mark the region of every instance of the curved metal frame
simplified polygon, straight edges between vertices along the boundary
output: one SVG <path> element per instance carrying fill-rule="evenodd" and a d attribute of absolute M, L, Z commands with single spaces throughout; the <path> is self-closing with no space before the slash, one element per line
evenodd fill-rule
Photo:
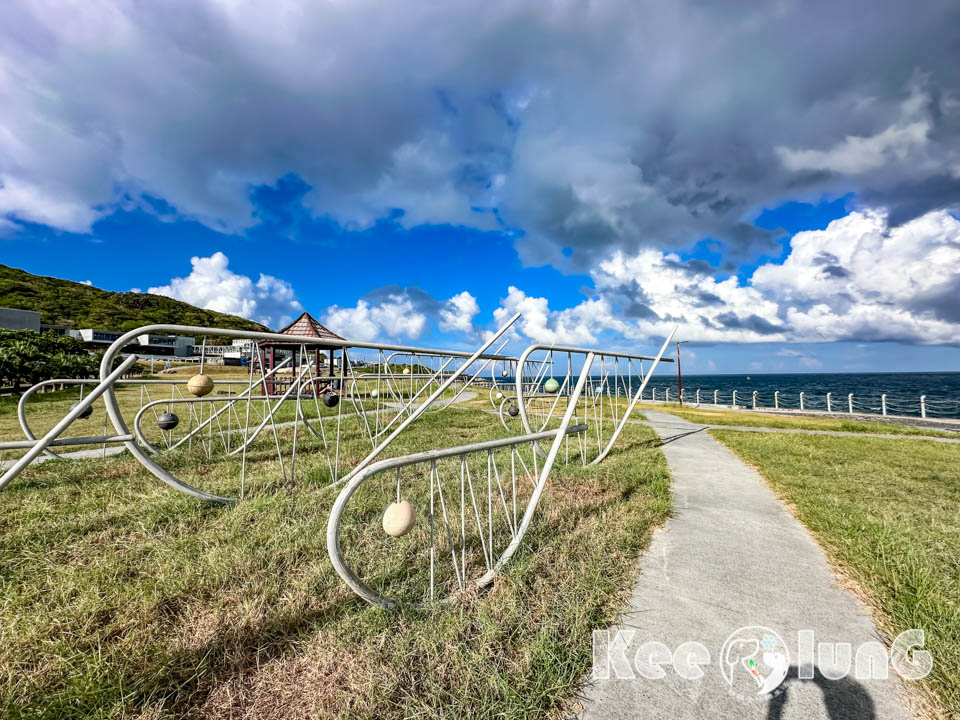
<path fill-rule="evenodd" d="M 328 554 L 336 571 L 344 581 L 355 593 L 368 602 L 390 610 L 396 607 L 397 603 L 366 584 L 345 561 L 342 554 L 339 535 L 343 513 L 348 502 L 362 483 L 381 472 L 406 466 L 481 451 L 513 446 L 527 442 L 535 443 L 539 440 L 553 439 L 553 443 L 543 466 L 519 527 L 507 547 L 489 570 L 474 583 L 481 588 L 489 584 L 516 552 L 529 526 L 564 438 L 570 434 L 586 431 L 586 425 L 569 426 L 577 399 L 582 391 L 595 355 L 589 351 L 576 386 L 571 396 L 575 401 L 569 404 L 559 430 L 535 433 L 441 450 L 433 450 L 377 462 L 355 473 L 344 486 L 335 501 L 328 521 L 327 532 L 327 544 Z"/>
<path fill-rule="evenodd" d="M 103 395 L 108 416 L 113 424 L 118 436 L 132 435 L 123 418 L 117 400 L 112 381 L 105 385 L 111 376 L 111 370 L 114 360 L 131 341 L 143 334 L 182 334 L 206 336 L 222 336 L 260 341 L 290 342 L 290 336 L 276 333 L 165 324 L 157 324 L 131 330 L 115 340 L 105 352 L 100 367 L 101 386 L 98 393 Z M 143 466 L 159 479 L 175 489 L 197 498 L 225 504 L 236 501 L 196 488 L 177 478 L 160 466 L 134 440 L 126 440 L 123 445 Z M 342 341 L 320 338 L 298 337 L 297 342 L 302 346 L 314 346 L 345 351 L 349 348 L 370 349 L 430 354 L 430 349 L 404 346 Z M 478 359 L 498 359 L 502 357 L 485 351 L 520 317 L 519 312 L 495 335 L 475 353 L 452 351 L 442 353 L 448 356 L 466 358 L 467 362 L 442 385 L 441 391 L 446 389 L 470 364 Z M 361 466 L 367 463 L 380 452 L 434 400 L 439 393 L 434 393 L 370 455 L 364 461 Z"/>
<path fill-rule="evenodd" d="M 659 352 L 655 357 L 614 352 L 606 352 L 584 348 L 538 344 L 531 345 L 522 352 L 518 360 L 518 366 L 521 370 L 515 380 L 516 391 L 519 413 L 524 429 L 528 433 L 533 432 L 528 417 L 523 391 L 522 369 L 528 361 L 529 356 L 536 351 L 546 351 L 573 354 L 593 354 L 606 357 L 623 358 L 630 360 L 651 360 L 653 363 L 643 379 L 639 388 L 617 426 L 611 438 L 596 458 L 588 464 L 594 465 L 602 461 L 609 453 L 622 430 L 659 362 L 674 362 L 671 358 L 662 357 L 679 326 L 677 325 L 671 330 Z M 562 393 L 562 386 L 557 393 L 557 398 L 551 411 L 551 415 Z M 571 373 L 568 367 L 567 379 Z"/>

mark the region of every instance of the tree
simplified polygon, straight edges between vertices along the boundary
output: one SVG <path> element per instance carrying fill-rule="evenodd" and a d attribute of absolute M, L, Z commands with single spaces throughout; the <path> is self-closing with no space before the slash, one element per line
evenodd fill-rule
<path fill-rule="evenodd" d="M 89 378 L 97 376 L 103 353 L 90 353 L 81 340 L 72 337 L 43 332 L 0 330 L 0 386 L 12 385 L 15 393 L 19 393 L 24 382 L 31 384 L 54 378 Z M 144 368 L 136 364 L 131 370 L 131 374 L 141 374 Z M 114 363 L 114 369 L 122 361 L 119 356 Z"/>

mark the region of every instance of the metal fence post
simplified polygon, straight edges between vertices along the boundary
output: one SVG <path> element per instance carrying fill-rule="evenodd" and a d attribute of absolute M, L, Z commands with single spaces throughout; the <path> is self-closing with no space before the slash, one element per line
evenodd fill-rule
<path fill-rule="evenodd" d="M 848 395 L 848 409 L 850 414 L 853 414 L 853 394 L 851 393 L 849 394 Z"/>
<path fill-rule="evenodd" d="M 652 401 L 655 402 L 656 400 L 656 388 L 653 388 L 652 391 Z"/>
<path fill-rule="evenodd" d="M 831 405 L 831 397 L 832 393 L 828 392 L 826 395 L 826 400 L 827 410 L 828 414 L 832 410 Z"/>
<path fill-rule="evenodd" d="M 799 396 L 799 408 L 801 411 L 804 410 L 804 393 L 800 391 Z"/>
<path fill-rule="evenodd" d="M 779 391 L 775 391 L 774 394 L 774 403 L 775 409 L 779 409 Z"/>
<path fill-rule="evenodd" d="M 753 391 L 752 394 L 752 408 L 755 409 L 757 408 L 757 391 Z"/>
<path fill-rule="evenodd" d="M 926 418 L 925 395 L 920 395 L 920 409 L 922 418 Z"/>
<path fill-rule="evenodd" d="M 887 396 L 885 393 L 881 395 L 881 403 L 882 415 L 887 416 L 887 407 L 886 400 Z"/>

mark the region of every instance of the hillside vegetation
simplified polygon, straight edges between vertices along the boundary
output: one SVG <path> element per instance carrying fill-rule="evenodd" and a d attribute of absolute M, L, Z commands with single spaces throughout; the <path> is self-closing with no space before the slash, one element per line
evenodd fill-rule
<path fill-rule="evenodd" d="M 130 292 L 124 293 L 112 292 L 66 280 L 34 275 L 18 269 L 0 265 L 0 307 L 39 311 L 44 323 L 63 325 L 74 328 L 96 328 L 125 331 L 152 324 L 175 324 L 247 330 L 267 330 L 266 326 L 239 317 L 197 308 L 184 302 L 161 296 Z"/>

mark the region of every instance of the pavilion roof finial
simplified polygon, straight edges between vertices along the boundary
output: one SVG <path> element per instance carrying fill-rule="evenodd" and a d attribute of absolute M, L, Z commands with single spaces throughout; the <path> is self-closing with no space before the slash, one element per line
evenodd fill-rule
<path fill-rule="evenodd" d="M 311 316 L 308 312 L 304 311 L 300 316 L 291 323 L 277 332 L 280 334 L 289 335 L 297 337 L 312 337 L 345 341 L 345 339 L 328 329 Z"/>

